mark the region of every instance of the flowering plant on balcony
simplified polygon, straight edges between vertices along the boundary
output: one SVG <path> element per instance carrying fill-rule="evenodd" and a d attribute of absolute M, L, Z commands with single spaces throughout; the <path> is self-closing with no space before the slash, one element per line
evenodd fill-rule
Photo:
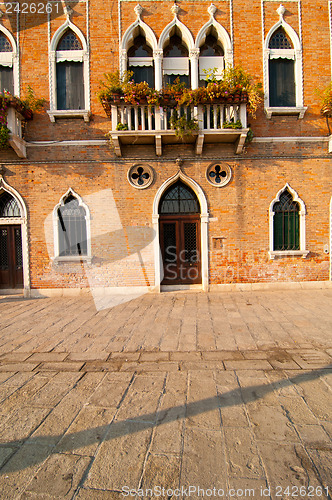
<path fill-rule="evenodd" d="M 11 105 L 17 112 L 21 114 L 24 120 L 31 120 L 33 116 L 32 111 L 41 109 L 45 101 L 43 98 L 37 99 L 34 94 L 32 88 L 28 85 L 27 95 L 26 99 L 22 100 L 16 96 L 14 96 L 5 90 L 3 94 L 0 97 L 0 148 L 3 149 L 8 147 L 8 143 L 10 132 L 10 130 L 7 125 L 7 117 L 8 109 Z"/>
<path fill-rule="evenodd" d="M 124 102 L 134 105 L 145 104 L 147 103 L 147 95 L 150 95 L 151 90 L 147 82 L 143 81 L 144 82 L 135 83 L 132 79 L 123 87 L 124 93 Z"/>
<path fill-rule="evenodd" d="M 193 119 L 184 115 L 180 116 L 176 109 L 174 111 L 170 119 L 170 123 L 171 129 L 175 130 L 175 134 L 177 138 L 182 139 L 186 136 L 191 136 L 194 132 L 198 130 L 198 123 L 196 119 Z"/>
<path fill-rule="evenodd" d="M 325 89 L 322 93 L 321 96 L 321 103 L 322 107 L 321 110 L 321 114 L 327 117 L 331 117 L 332 115 L 332 80 L 331 82 Z"/>
<path fill-rule="evenodd" d="M 120 74 L 119 70 L 114 72 L 104 73 L 104 80 L 100 80 L 100 89 L 97 93 L 97 96 L 102 104 L 114 102 L 120 102 L 120 98 L 124 96 L 124 88 L 133 76 L 133 72 L 127 71 L 124 73 L 123 78 L 120 78 Z"/>

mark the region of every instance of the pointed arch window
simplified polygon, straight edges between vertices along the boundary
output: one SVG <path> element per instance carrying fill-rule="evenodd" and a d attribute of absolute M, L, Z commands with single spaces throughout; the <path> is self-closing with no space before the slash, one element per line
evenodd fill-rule
<path fill-rule="evenodd" d="M 54 219 L 55 255 L 56 260 L 87 259 L 91 258 L 90 225 L 90 215 L 88 207 L 84 204 L 80 197 L 70 190 L 62 198 L 60 202 L 55 208 L 53 214 Z"/>
<path fill-rule="evenodd" d="M 296 107 L 295 76 L 295 52 L 291 41 L 282 27 L 279 27 L 272 36 L 269 43 L 270 54 L 269 61 L 269 102 L 271 107 Z"/>
<path fill-rule="evenodd" d="M 139 33 L 133 40 L 133 45 L 129 48 L 128 53 L 128 70 L 133 72 L 133 78 L 136 84 L 145 81 L 153 88 L 155 79 L 154 74 L 153 52 L 152 48 L 148 45 L 145 37 L 143 33 Z"/>
<path fill-rule="evenodd" d="M 56 69 L 57 107 L 58 110 L 78 110 L 85 109 L 84 96 L 84 85 L 82 53 L 82 45 L 73 31 L 69 29 L 62 37 L 59 42 L 56 55 L 57 57 Z"/>
<path fill-rule="evenodd" d="M 2 191 L 1 193 L 0 191 L 0 218 L 17 217 L 21 217 L 21 211 L 19 205 L 17 201 L 11 194 L 6 191 Z"/>
<path fill-rule="evenodd" d="M 0 30 L 0 93 L 3 94 L 5 90 L 11 93 L 11 94 L 15 94 L 14 83 L 14 53 L 12 44 L 7 35 Z"/>
<path fill-rule="evenodd" d="M 199 202 L 196 195 L 192 189 L 180 181 L 178 181 L 169 187 L 163 195 L 160 201 L 159 206 L 159 213 L 164 215 L 177 214 L 196 214 L 200 212 Z"/>
<path fill-rule="evenodd" d="M 59 28 L 54 35 L 51 42 L 49 57 L 50 59 L 50 109 L 48 113 L 52 122 L 57 118 L 74 118 L 83 117 L 84 121 L 88 122 L 90 114 L 89 63 L 88 46 L 83 34 L 71 21 L 67 20 L 64 25 Z"/>
<path fill-rule="evenodd" d="M 303 201 L 300 200 L 296 192 L 286 185 L 284 189 L 279 192 L 276 198 L 270 205 L 270 257 L 286 255 L 300 255 L 304 257 L 309 253 L 305 248 L 305 207 Z"/>
<path fill-rule="evenodd" d="M 163 69 L 164 85 L 171 84 L 178 78 L 180 81 L 185 83 L 187 87 L 190 87 L 189 51 L 187 47 L 183 42 L 180 30 L 176 28 L 171 35 L 167 44 L 163 50 Z"/>
<path fill-rule="evenodd" d="M 204 43 L 200 46 L 199 63 L 199 85 L 204 87 L 206 78 L 206 71 L 212 68 L 216 68 L 215 77 L 221 77 L 224 69 L 224 50 L 222 45 L 218 39 L 218 35 L 216 29 L 212 27 L 206 37 Z"/>

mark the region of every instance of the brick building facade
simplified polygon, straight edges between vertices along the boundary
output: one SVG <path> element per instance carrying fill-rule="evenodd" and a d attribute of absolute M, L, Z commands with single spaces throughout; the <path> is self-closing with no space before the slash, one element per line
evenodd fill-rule
<path fill-rule="evenodd" d="M 57 289 L 62 293 L 69 289 L 139 289 L 160 290 L 160 286 L 196 286 L 205 290 L 223 284 L 328 281 L 330 276 L 331 170 L 332 141 L 326 121 L 320 114 L 321 105 L 317 90 L 322 90 L 331 80 L 332 0 L 288 0 L 281 4 L 275 0 L 225 0 L 212 3 L 202 0 L 175 3 L 168 1 L 142 1 L 139 6 L 129 0 L 78 0 L 69 2 L 52 1 L 38 8 L 38 4 L 1 5 L 0 38 L 1 87 L 10 86 L 12 93 L 25 97 L 29 85 L 37 97 L 47 98 L 43 110 L 34 112 L 33 119 L 25 122 L 23 138 L 20 130 L 22 117 L 18 112 L 8 124 L 12 131 L 9 148 L 0 151 L 1 173 L 0 189 L 1 259 L 1 289 L 24 287 L 27 296 Z M 245 104 L 192 108 L 199 117 L 199 130 L 181 141 L 167 125 L 167 109 L 113 104 L 109 118 L 96 95 L 105 72 L 130 69 L 150 75 L 157 89 L 178 74 L 193 89 L 201 84 L 202 68 L 213 67 L 221 73 L 225 65 L 240 65 L 264 85 L 264 97 L 254 117 L 247 115 Z M 222 112 L 231 120 L 240 119 L 241 129 L 225 129 L 220 122 Z M 245 142 L 249 128 L 255 133 L 251 143 Z M 117 130 L 118 122 L 126 122 L 128 130 Z"/>

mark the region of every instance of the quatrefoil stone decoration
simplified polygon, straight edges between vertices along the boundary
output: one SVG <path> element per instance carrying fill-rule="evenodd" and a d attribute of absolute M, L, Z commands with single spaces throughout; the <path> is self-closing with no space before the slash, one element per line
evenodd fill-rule
<path fill-rule="evenodd" d="M 154 174 L 153 169 L 148 165 L 138 164 L 132 166 L 128 171 L 127 176 L 129 183 L 134 187 L 138 189 L 144 189 L 151 185 L 154 178 Z"/>
<path fill-rule="evenodd" d="M 208 168 L 206 172 L 206 177 L 209 183 L 217 187 L 221 187 L 226 185 L 231 179 L 232 175 L 232 171 L 229 165 L 217 162 L 212 164 Z"/>

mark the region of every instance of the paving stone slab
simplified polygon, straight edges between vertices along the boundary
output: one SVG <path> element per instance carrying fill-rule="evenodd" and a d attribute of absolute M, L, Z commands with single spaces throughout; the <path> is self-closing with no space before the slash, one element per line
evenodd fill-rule
<path fill-rule="evenodd" d="M 243 356 L 242 352 L 236 351 L 212 351 L 210 352 L 202 352 L 202 356 L 203 360 L 214 361 L 218 361 L 218 360 L 222 361 L 227 360 L 242 360 Z"/>
<path fill-rule="evenodd" d="M 142 352 L 140 355 L 139 361 L 147 361 L 152 362 L 165 361 L 169 361 L 169 352 Z"/>
<path fill-rule="evenodd" d="M 29 358 L 31 355 L 31 353 L 25 353 L 17 352 L 13 351 L 15 352 L 10 352 L 0 355 L 0 362 L 4 361 L 11 362 L 15 362 L 17 363 L 22 362 Z"/>
<path fill-rule="evenodd" d="M 118 372 L 120 369 L 122 365 L 122 361 L 86 361 L 82 369 L 82 371 L 87 371 L 85 372 L 94 371 L 101 371 L 101 372 L 105 371 Z"/>
<path fill-rule="evenodd" d="M 228 427 L 223 431 L 225 432 L 226 446 L 226 452 L 228 467 L 230 478 L 238 477 L 245 478 L 258 478 L 263 479 L 265 475 L 261 460 L 257 448 L 253 433 L 249 427 L 243 428 L 245 427 Z"/>
<path fill-rule="evenodd" d="M 82 367 L 85 364 L 81 362 L 67 362 L 63 361 L 65 362 L 49 362 L 41 363 L 38 367 L 39 370 L 46 370 L 65 371 L 79 371 Z"/>
<path fill-rule="evenodd" d="M 202 353 L 200 352 L 191 352 L 187 351 L 185 352 L 170 352 L 170 360 L 173 361 L 200 361 L 202 357 Z"/>
<path fill-rule="evenodd" d="M 39 363 L 18 363 L 12 362 L 14 363 L 6 362 L 1 362 L 0 367 L 0 372 L 20 372 L 25 371 L 29 372 L 35 370 L 39 365 Z"/>
<path fill-rule="evenodd" d="M 140 354 L 139 352 L 113 352 L 109 355 L 109 359 L 114 360 L 122 360 L 127 362 L 128 361 L 138 361 Z"/>
<path fill-rule="evenodd" d="M 70 361 L 106 361 L 110 354 L 109 353 L 92 351 L 87 351 L 85 352 L 72 352 L 68 354 L 67 360 Z"/>
<path fill-rule="evenodd" d="M 45 485 L 47 485 L 47 494 L 54 498 L 68 499 L 73 497 L 73 495 L 82 477 L 91 461 L 91 457 L 83 457 L 75 455 L 56 454 L 56 453 L 50 456 L 32 480 L 26 489 L 27 492 L 37 495 L 45 493 Z"/>
<path fill-rule="evenodd" d="M 68 357 L 68 353 L 66 352 L 35 352 L 29 357 L 29 362 L 54 362 L 63 361 Z"/>
<path fill-rule="evenodd" d="M 268 361 L 263 359 L 264 360 L 237 360 L 227 361 L 229 360 L 224 361 L 224 363 L 226 370 L 271 370 L 272 368 L 271 364 Z"/>

